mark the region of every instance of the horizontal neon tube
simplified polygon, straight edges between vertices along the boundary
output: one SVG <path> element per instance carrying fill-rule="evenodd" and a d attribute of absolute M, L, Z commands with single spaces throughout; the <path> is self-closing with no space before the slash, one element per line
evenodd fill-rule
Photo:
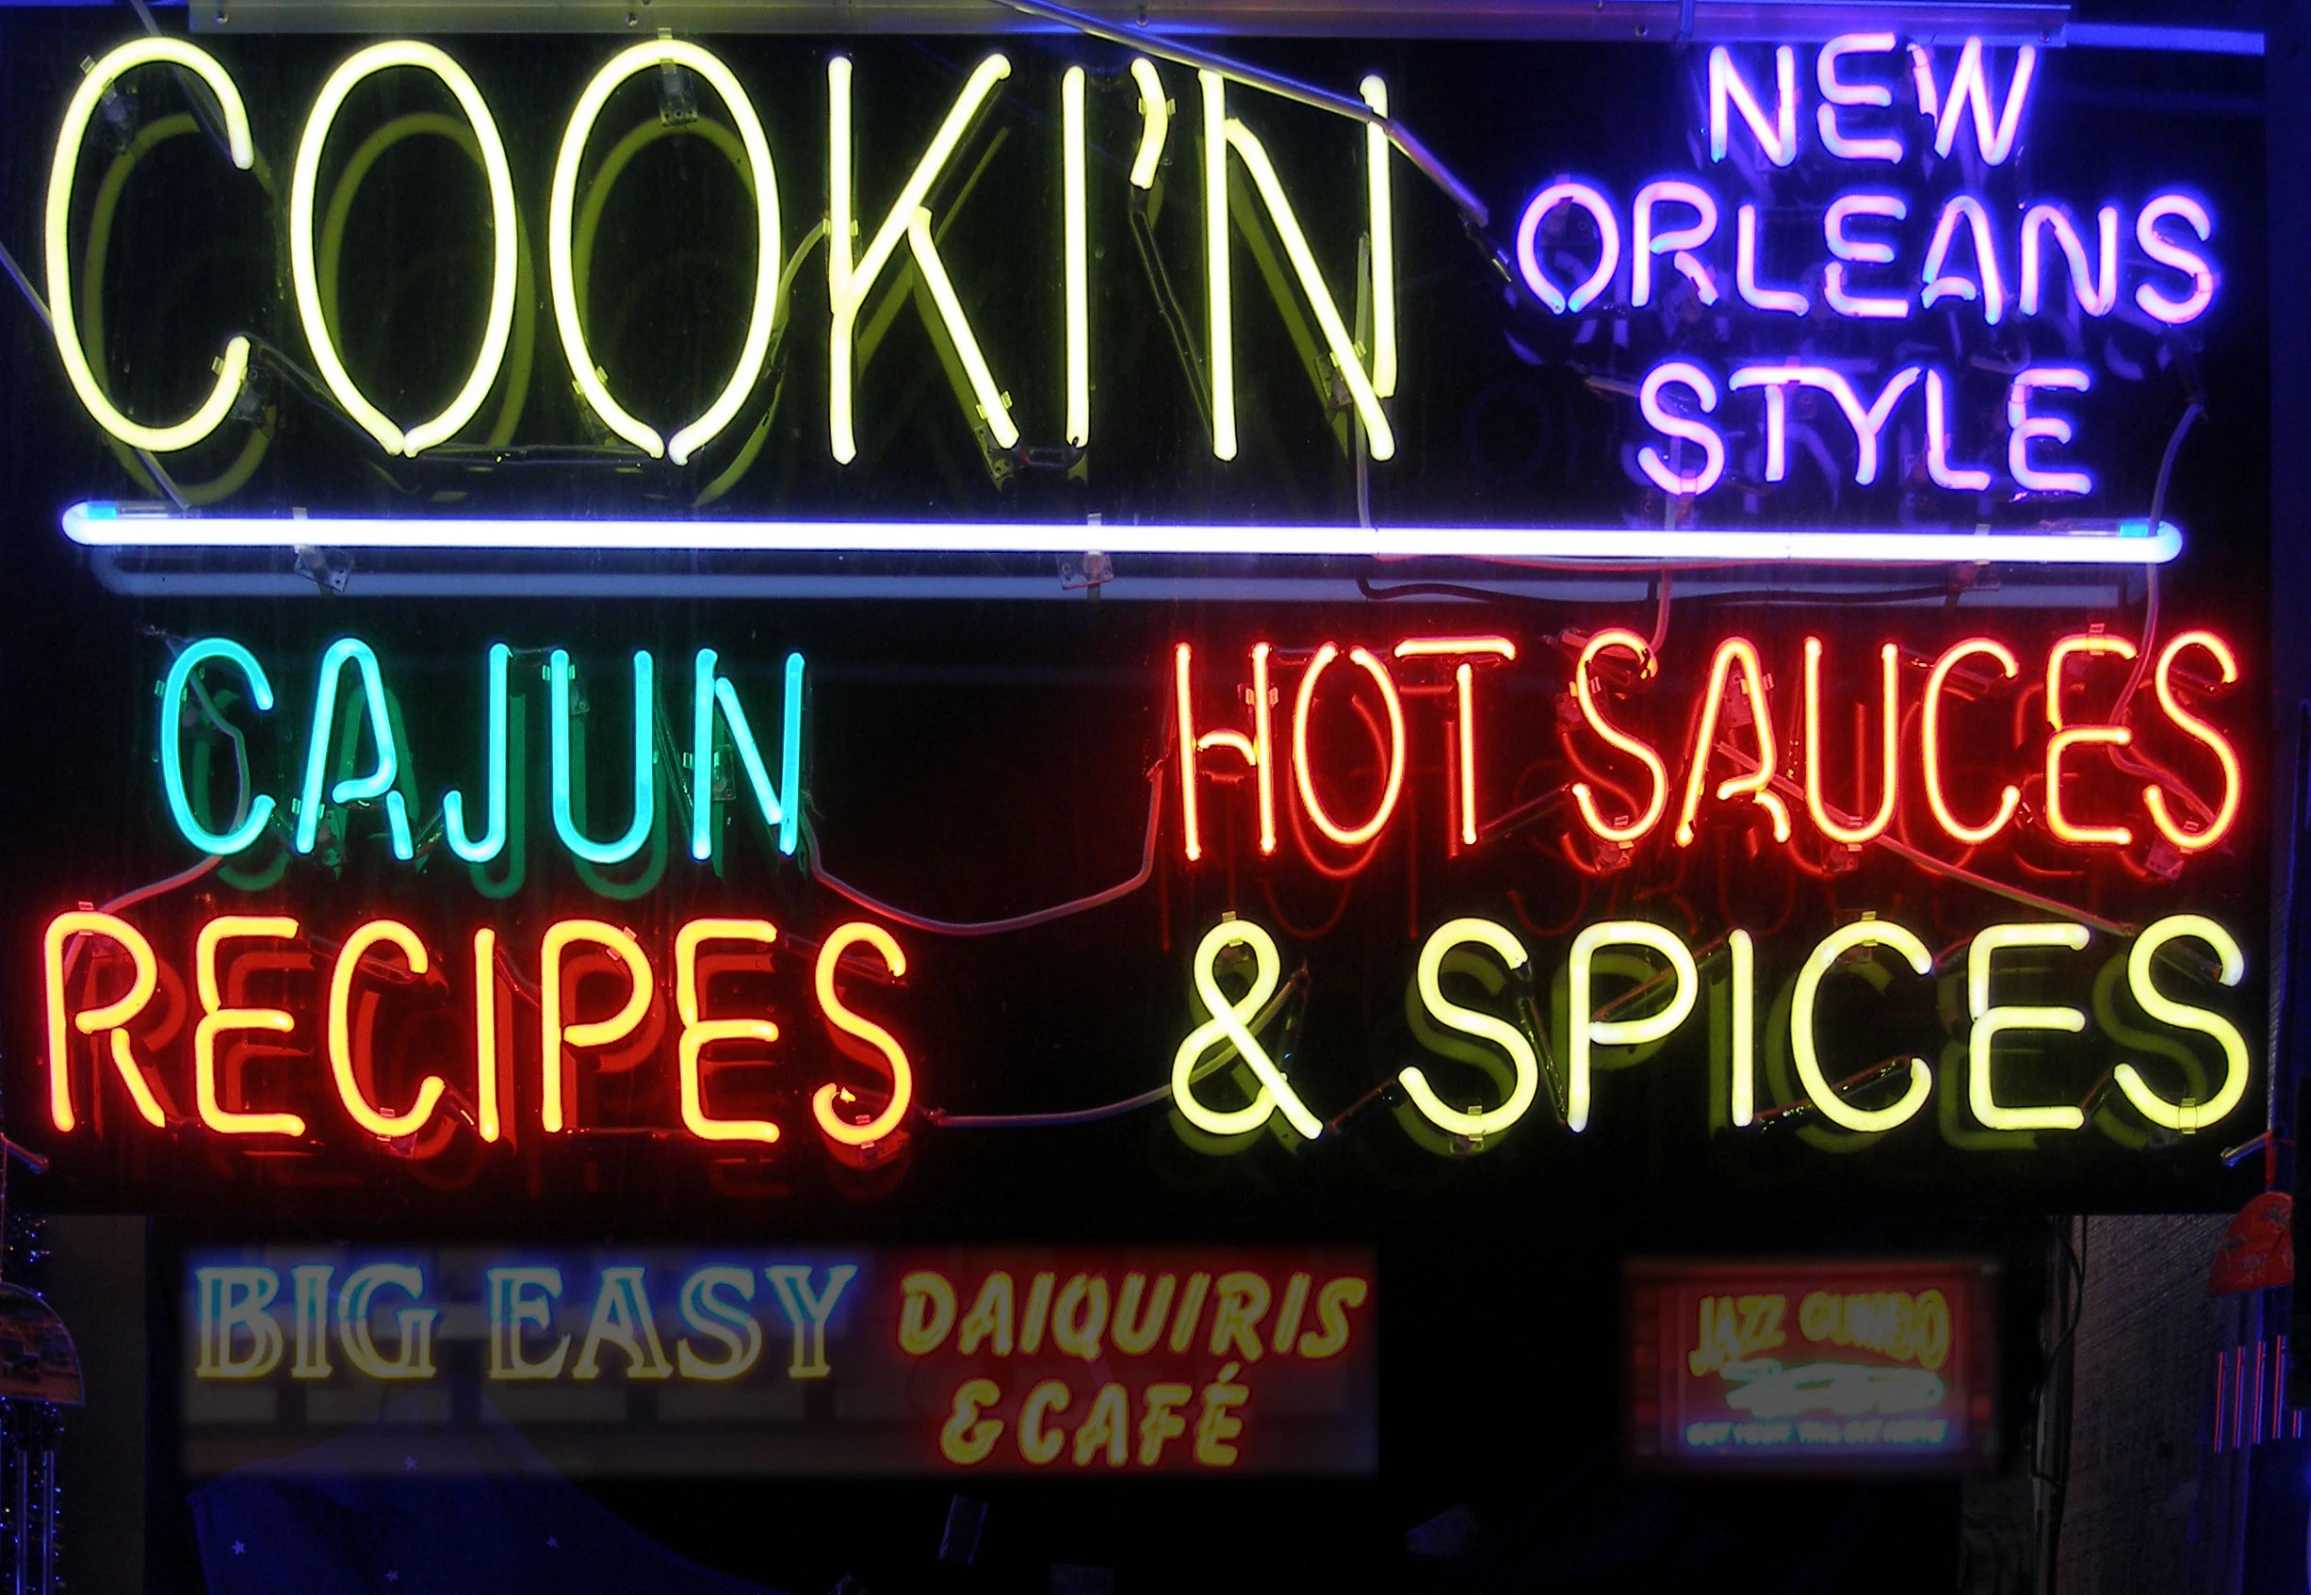
<path fill-rule="evenodd" d="M 162 508 L 96 502 L 64 510 L 61 527 L 70 541 L 92 547 L 290 548 L 298 546 L 509 551 L 769 552 L 1079 554 L 1092 547 L 1109 554 L 1194 555 L 1217 554 L 1412 557 L 1420 556 L 1653 562 L 1733 560 L 1764 563 L 1939 564 L 1997 561 L 2064 565 L 2165 564 L 2180 554 L 2182 533 L 2169 521 L 2154 532 L 2140 519 L 2073 531 L 1996 534 L 1849 530 L 1723 531 L 1465 526 L 1132 525 L 1019 522 L 750 521 L 310 517 L 177 514 Z"/>

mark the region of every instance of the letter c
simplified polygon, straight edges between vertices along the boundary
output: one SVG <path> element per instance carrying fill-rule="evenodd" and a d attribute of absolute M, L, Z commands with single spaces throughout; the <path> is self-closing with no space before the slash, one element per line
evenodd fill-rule
<path fill-rule="evenodd" d="M 161 453 L 185 450 L 206 439 L 228 416 L 245 383 L 250 343 L 246 336 L 234 335 L 226 345 L 210 395 L 190 417 L 168 426 L 145 426 L 130 419 L 104 394 L 84 351 L 72 301 L 69 232 L 74 181 L 87 128 L 112 84 L 133 69 L 150 64 L 170 63 L 196 74 L 215 96 L 224 119 L 230 159 L 241 171 L 253 168 L 254 151 L 246 109 L 234 81 L 216 59 L 188 41 L 148 35 L 107 53 L 87 72 L 74 95 L 58 133 L 46 202 L 45 255 L 52 333 L 71 385 L 89 413 L 108 433 L 135 448 Z"/>

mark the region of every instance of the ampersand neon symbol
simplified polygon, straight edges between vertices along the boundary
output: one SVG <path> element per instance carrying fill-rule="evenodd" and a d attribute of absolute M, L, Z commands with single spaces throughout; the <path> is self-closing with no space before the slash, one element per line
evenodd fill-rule
<path fill-rule="evenodd" d="M 1212 1017 L 1192 1030 L 1176 1052 L 1171 1086 L 1179 1112 L 1194 1126 L 1212 1135 L 1234 1135 L 1260 1128 L 1279 1109 L 1304 1139 L 1316 1140 L 1324 1126 L 1292 1089 L 1283 1073 L 1248 1027 L 1245 1020 L 1257 1014 L 1278 986 L 1281 960 L 1274 939 L 1258 924 L 1232 919 L 1220 922 L 1204 937 L 1195 954 L 1193 975 L 1197 990 Z M 1195 1066 L 1205 1051 L 1221 1040 L 1231 1044 L 1262 1082 L 1250 1103 L 1239 1110 L 1217 1110 L 1199 1101 L 1193 1090 Z M 1232 946 L 1248 946 L 1255 957 L 1255 975 L 1250 989 L 1240 1001 L 1231 1001 L 1218 985 L 1216 973 L 1219 956 Z"/>

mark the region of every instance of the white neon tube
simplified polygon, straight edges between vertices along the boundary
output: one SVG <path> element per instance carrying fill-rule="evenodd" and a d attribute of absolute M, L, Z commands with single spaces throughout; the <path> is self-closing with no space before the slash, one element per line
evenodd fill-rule
<path fill-rule="evenodd" d="M 2057 532 L 2001 533 L 1838 530 L 1727 530 L 1457 526 L 1351 526 L 1007 522 L 594 520 L 451 517 L 352 517 L 179 514 L 161 506 L 89 502 L 63 511 L 62 530 L 73 543 L 91 547 L 293 548 L 299 547 L 514 551 L 1072 554 L 1205 555 L 1212 554 L 1533 559 L 1655 564 L 1688 561 L 1902 565 L 2000 562 L 2082 566 L 2160 565 L 2181 552 L 2182 532 L 2170 521 L 2153 531 L 2141 519 Z"/>

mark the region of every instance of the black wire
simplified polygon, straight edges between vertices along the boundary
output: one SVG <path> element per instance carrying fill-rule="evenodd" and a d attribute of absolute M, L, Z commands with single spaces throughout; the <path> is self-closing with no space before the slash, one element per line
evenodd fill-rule
<path fill-rule="evenodd" d="M 1432 597 L 1453 597 L 1488 603 L 1552 604 L 1564 602 L 1533 595 L 1441 582 L 1407 582 L 1384 588 L 1375 587 L 1367 576 L 1359 574 L 1356 579 L 1359 590 L 1366 598 L 1379 601 L 1403 598 Z"/>
<path fill-rule="evenodd" d="M 1695 595 L 1698 600 L 1714 605 L 1783 606 L 1819 607 L 1826 602 L 1844 607 L 1940 601 L 1948 597 L 1951 590 L 1945 583 L 1879 592 L 1807 593 L 1784 588 L 1746 590 Z M 1564 600 L 1539 595 L 1496 590 L 1443 582 L 1407 582 L 1384 588 L 1372 586 L 1369 578 L 1360 575 L 1357 580 L 1362 595 L 1373 600 L 1426 597 L 1460 598 L 1492 603 L 1563 604 Z"/>
<path fill-rule="evenodd" d="M 1703 595 L 1709 603 L 1718 605 L 1819 607 L 1828 604 L 1840 607 L 1941 601 L 1949 596 L 1951 589 L 1947 584 L 1877 592 L 1800 593 L 1784 589 L 1764 589 Z"/>

